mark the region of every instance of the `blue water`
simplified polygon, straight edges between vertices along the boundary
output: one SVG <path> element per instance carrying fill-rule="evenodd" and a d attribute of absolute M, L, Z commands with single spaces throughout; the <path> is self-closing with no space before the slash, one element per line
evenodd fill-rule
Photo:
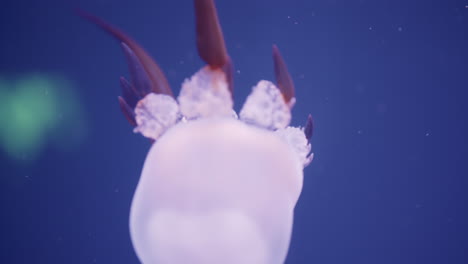
<path fill-rule="evenodd" d="M 312 141 L 315 160 L 305 171 L 304 189 L 296 209 L 293 237 L 287 263 L 355 264 L 412 264 L 419 263 L 468 264 L 467 150 L 468 30 L 468 1 L 424 0 L 252 0 L 218 1 L 217 6 L 228 49 L 235 66 L 235 88 L 236 110 L 240 107 L 253 85 L 260 79 L 274 80 L 270 46 L 274 43 L 279 46 L 295 82 L 297 101 L 293 111 L 293 125 L 302 125 L 310 112 L 314 117 L 315 129 Z M 203 66 L 195 50 L 192 1 L 159 1 L 85 0 L 69 2 L 54 0 L 8 0 L 2 2 L 0 10 L 0 75 L 15 76 L 31 72 L 59 74 L 74 82 L 86 116 L 87 132 L 80 144 L 66 151 L 58 150 L 45 144 L 39 156 L 26 162 L 17 162 L 0 149 L 0 194 L 1 214 L 0 237 L 0 263 L 77 263 L 138 263 L 128 233 L 128 214 L 131 200 L 149 144 L 148 140 L 133 134 L 118 108 L 117 97 L 120 93 L 118 76 L 128 76 L 127 67 L 118 43 L 92 25 L 73 14 L 72 7 L 77 5 L 122 28 L 142 44 L 155 58 L 165 71 L 174 91 L 178 92 L 181 82 Z M 8 126 L 10 117 L 5 117 L 0 125 Z"/>

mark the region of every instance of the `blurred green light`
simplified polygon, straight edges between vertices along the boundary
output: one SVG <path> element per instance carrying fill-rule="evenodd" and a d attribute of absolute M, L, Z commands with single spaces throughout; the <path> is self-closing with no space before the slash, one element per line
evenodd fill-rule
<path fill-rule="evenodd" d="M 35 159 L 43 147 L 52 142 L 57 143 L 60 148 L 67 148 L 67 144 L 75 144 L 83 138 L 84 134 L 84 122 L 83 113 L 77 97 L 70 83 L 63 78 L 40 75 L 28 75 L 15 82 L 0 81 L 0 145 L 10 157 L 21 160 L 31 160 Z M 63 137 L 63 133 L 67 133 L 73 140 L 69 141 L 59 140 Z"/>

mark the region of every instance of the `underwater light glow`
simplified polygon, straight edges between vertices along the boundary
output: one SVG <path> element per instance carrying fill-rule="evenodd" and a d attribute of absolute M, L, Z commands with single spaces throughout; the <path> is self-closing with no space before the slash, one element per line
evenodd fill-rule
<path fill-rule="evenodd" d="M 34 160 L 46 144 L 51 143 L 62 149 L 75 144 L 83 138 L 85 129 L 83 112 L 77 97 L 70 82 L 61 77 L 49 76 L 36 74 L 23 76 L 16 81 L 7 80 L 0 77 L 0 120 L 3 124 L 0 128 L 0 147 L 12 158 L 18 160 Z M 63 140 L 59 135 L 67 132 L 67 141 Z"/>

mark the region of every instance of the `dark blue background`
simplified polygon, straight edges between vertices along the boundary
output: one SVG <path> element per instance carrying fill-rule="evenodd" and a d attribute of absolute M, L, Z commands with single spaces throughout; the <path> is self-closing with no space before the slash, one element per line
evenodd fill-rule
<path fill-rule="evenodd" d="M 296 84 L 297 103 L 294 109 L 293 125 L 303 125 L 309 112 L 314 116 L 316 128 L 313 140 L 314 162 L 305 170 L 304 189 L 296 210 L 294 231 L 287 263 L 315 263 L 402 264 L 425 263 L 458 264 L 468 263 L 467 147 L 468 31 L 468 1 L 372 0 L 252 0 L 218 1 L 217 5 L 229 52 L 235 63 L 235 94 L 237 110 L 258 79 L 273 79 L 271 46 L 274 42 L 280 47 Z M 118 109 L 117 96 L 120 92 L 118 81 L 120 75 L 128 76 L 124 58 L 118 44 L 106 34 L 73 14 L 72 7 L 79 6 L 122 28 L 142 44 L 156 59 L 165 71 L 174 90 L 178 92 L 181 82 L 204 65 L 195 52 L 193 2 L 178 0 L 106 0 L 67 2 L 56 0 L 2 0 L 0 11 L 0 74 L 38 72 L 63 74 L 76 83 L 87 115 L 89 131 L 83 144 L 73 152 L 63 153 L 47 147 L 39 159 L 28 165 L 21 165 L 10 160 L 5 153 L 0 154 L 1 187 L 0 263 L 138 263 L 129 238 L 128 215 L 131 200 L 149 144 L 147 140 L 133 133 Z"/>

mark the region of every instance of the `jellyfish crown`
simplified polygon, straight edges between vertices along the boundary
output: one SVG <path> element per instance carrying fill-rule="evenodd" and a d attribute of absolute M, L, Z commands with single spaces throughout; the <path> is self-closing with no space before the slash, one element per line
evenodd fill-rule
<path fill-rule="evenodd" d="M 133 40 L 115 27 L 92 15 L 79 10 L 79 14 L 97 24 L 120 41 L 129 66 L 131 81 L 121 78 L 122 95 L 119 99 L 120 108 L 136 133 L 140 133 L 154 142 L 147 156 L 131 207 L 130 218 L 130 234 L 137 255 L 142 263 L 243 263 L 262 264 L 283 263 L 287 255 L 292 229 L 293 210 L 302 190 L 303 170 L 312 160 L 310 140 L 314 129 L 310 114 L 304 127 L 290 127 L 291 110 L 295 102 L 293 82 L 278 48 L 273 45 L 273 58 L 276 84 L 265 80 L 259 81 L 252 89 L 238 115 L 233 109 L 233 86 L 232 63 L 226 49 L 214 2 L 210 0 L 194 0 L 198 54 L 208 64 L 183 82 L 179 96 L 175 98 L 162 71 L 154 60 Z"/>

